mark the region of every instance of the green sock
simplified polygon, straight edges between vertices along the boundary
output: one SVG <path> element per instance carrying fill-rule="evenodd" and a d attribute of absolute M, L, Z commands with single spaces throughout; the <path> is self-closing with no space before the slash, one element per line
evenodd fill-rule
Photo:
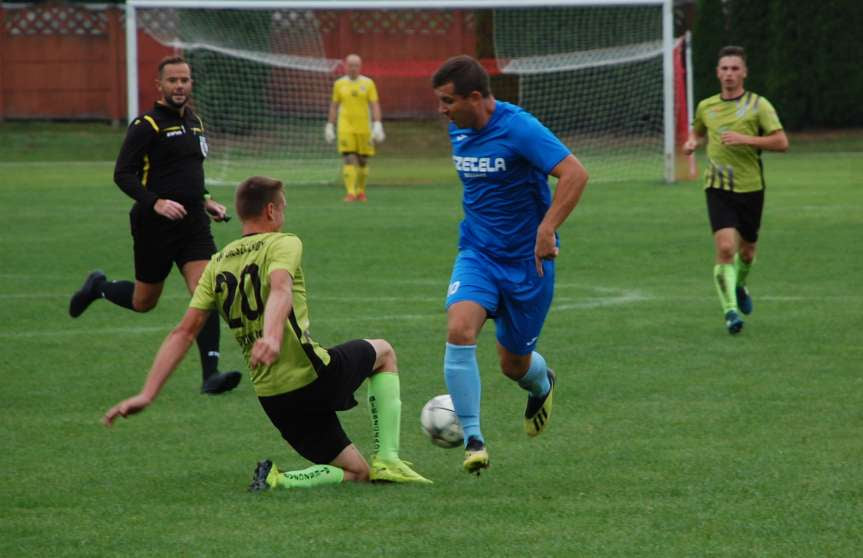
<path fill-rule="evenodd" d="M 714 268 L 714 280 L 722 307 L 724 314 L 732 310 L 737 311 L 735 290 L 736 282 L 736 273 L 734 264 L 717 264 Z"/>
<path fill-rule="evenodd" d="M 368 389 L 368 399 L 372 422 L 374 441 L 374 450 L 378 457 L 384 460 L 391 460 L 398 459 L 400 430 L 401 405 L 399 375 L 391 372 L 379 372 L 370 377 Z"/>
<path fill-rule="evenodd" d="M 735 266 L 737 274 L 737 284 L 741 285 L 745 285 L 747 278 L 753 264 L 754 264 L 754 260 L 750 262 L 746 262 L 741 259 L 739 253 L 735 255 Z"/>
<path fill-rule="evenodd" d="M 309 488 L 331 484 L 337 484 L 342 482 L 344 478 L 344 471 L 337 467 L 322 464 L 314 465 L 302 470 L 282 472 L 278 475 L 277 480 L 279 486 L 285 488 Z"/>

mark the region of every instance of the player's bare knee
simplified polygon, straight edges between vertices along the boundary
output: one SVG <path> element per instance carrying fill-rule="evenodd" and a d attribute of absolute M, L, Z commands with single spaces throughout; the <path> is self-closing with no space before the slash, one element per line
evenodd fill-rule
<path fill-rule="evenodd" d="M 447 341 L 452 344 L 459 345 L 471 345 L 476 343 L 478 333 L 476 329 L 470 325 L 467 321 L 457 320 L 450 320 L 448 327 Z"/>
<path fill-rule="evenodd" d="M 735 251 L 735 247 L 733 241 L 725 242 L 721 241 L 717 242 L 716 249 L 718 258 L 723 261 L 729 261 L 733 259 Z"/>
<path fill-rule="evenodd" d="M 368 339 L 367 341 L 372 345 L 375 350 L 376 356 L 374 368 L 375 371 L 398 372 L 397 359 L 395 351 L 391 344 L 387 341 L 383 339 Z"/>

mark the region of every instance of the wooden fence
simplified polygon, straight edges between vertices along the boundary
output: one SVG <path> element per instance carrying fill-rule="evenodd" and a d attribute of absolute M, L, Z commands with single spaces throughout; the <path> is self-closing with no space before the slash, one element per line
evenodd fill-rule
<path fill-rule="evenodd" d="M 25 3 L 1 3 L 0 8 L 0 119 L 90 119 L 120 121 L 126 118 L 125 12 L 123 6 L 101 4 Z M 435 105 L 428 79 L 435 66 L 447 57 L 461 53 L 476 54 L 476 25 L 472 11 L 459 12 L 430 10 L 418 12 L 367 11 L 355 12 L 330 11 L 317 13 L 326 58 L 339 59 L 352 52 L 360 53 L 364 60 L 363 73 L 374 78 L 380 92 L 383 111 L 386 116 L 412 116 L 433 114 Z M 152 79 L 157 61 L 174 50 L 158 43 L 146 33 L 138 31 L 139 107 L 144 111 L 157 97 Z"/>

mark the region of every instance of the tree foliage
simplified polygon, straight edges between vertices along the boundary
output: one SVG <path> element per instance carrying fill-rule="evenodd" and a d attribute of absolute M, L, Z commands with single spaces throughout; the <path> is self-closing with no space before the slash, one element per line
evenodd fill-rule
<path fill-rule="evenodd" d="M 791 129 L 833 127 L 854 127 L 863 125 L 863 106 L 859 101 L 863 96 L 863 71 L 859 70 L 863 42 L 859 37 L 859 30 L 863 24 L 863 3 L 858 0 L 724 0 L 699 0 L 693 30 L 694 87 L 697 100 L 719 91 L 715 72 L 717 52 L 721 46 L 732 44 L 744 46 L 747 51 L 749 74 L 746 87 L 770 99 L 776 107 L 785 126 Z"/>

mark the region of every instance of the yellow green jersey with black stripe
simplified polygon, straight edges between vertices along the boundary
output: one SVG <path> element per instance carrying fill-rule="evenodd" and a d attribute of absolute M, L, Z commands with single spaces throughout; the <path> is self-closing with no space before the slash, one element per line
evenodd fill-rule
<path fill-rule="evenodd" d="M 761 190 L 765 187 L 760 149 L 749 145 L 724 145 L 721 140 L 721 134 L 725 132 L 734 132 L 754 136 L 765 136 L 783 129 L 773 105 L 767 99 L 747 90 L 741 96 L 731 99 L 724 99 L 718 94 L 701 101 L 698 105 L 693 122 L 693 129 L 697 135 L 708 135 L 707 151 L 708 163 L 704 173 L 705 188 L 715 188 L 740 192 L 752 192 Z"/>
<path fill-rule="evenodd" d="M 190 303 L 190 307 L 207 311 L 217 310 L 236 338 L 248 365 L 252 347 L 263 331 L 265 305 L 270 293 L 270 274 L 277 270 L 286 270 L 293 279 L 291 312 L 286 320 L 281 353 L 275 363 L 251 369 L 251 379 L 257 396 L 271 396 L 299 389 L 315 380 L 320 370 L 330 362 L 330 354 L 309 336 L 310 323 L 304 275 L 301 265 L 302 243 L 297 236 L 287 233 L 261 233 L 245 236 L 232 242 L 212 257 L 204 271 Z"/>

